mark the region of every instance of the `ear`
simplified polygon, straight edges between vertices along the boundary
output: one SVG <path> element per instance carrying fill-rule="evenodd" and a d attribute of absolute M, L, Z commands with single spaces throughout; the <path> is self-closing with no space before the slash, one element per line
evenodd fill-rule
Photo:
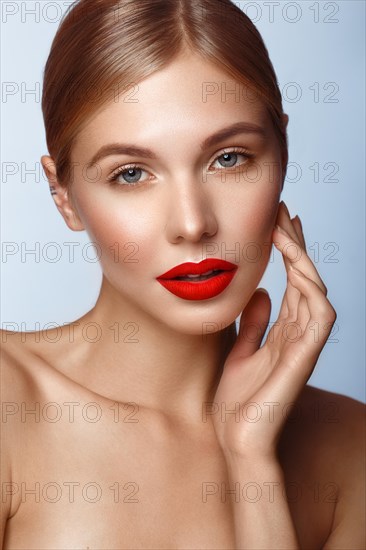
<path fill-rule="evenodd" d="M 283 114 L 282 117 L 283 125 L 286 130 L 287 128 L 288 123 L 289 119 L 289 116 L 287 114 Z"/>
<path fill-rule="evenodd" d="M 43 155 L 41 158 L 41 162 L 48 181 L 51 194 L 58 209 L 69 228 L 74 231 L 81 231 L 85 229 L 83 224 L 71 199 L 71 194 L 66 186 L 61 186 L 57 178 L 57 172 L 55 163 L 51 156 Z"/>

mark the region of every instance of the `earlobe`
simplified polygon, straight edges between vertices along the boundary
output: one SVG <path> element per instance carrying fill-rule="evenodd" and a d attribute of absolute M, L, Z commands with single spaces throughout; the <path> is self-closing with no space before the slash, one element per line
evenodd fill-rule
<path fill-rule="evenodd" d="M 57 208 L 61 214 L 69 228 L 74 231 L 81 231 L 85 229 L 76 209 L 71 200 L 69 191 L 67 187 L 61 186 L 57 178 L 57 172 L 54 160 L 49 155 L 43 155 L 41 158 L 41 163 L 48 181 L 50 192 L 53 198 Z"/>

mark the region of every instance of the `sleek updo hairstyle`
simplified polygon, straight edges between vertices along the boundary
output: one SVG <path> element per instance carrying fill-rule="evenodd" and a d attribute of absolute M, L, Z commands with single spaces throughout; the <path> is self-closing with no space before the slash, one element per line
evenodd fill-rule
<path fill-rule="evenodd" d="M 182 49 L 188 48 L 227 72 L 235 80 L 249 88 L 252 98 L 259 98 L 268 109 L 280 147 L 284 180 L 288 159 L 287 132 L 282 120 L 283 111 L 281 94 L 274 69 L 261 36 L 249 17 L 230 0 L 76 0 L 65 13 L 53 41 L 44 71 L 42 106 L 48 150 L 56 165 L 57 178 L 61 185 L 68 186 L 71 180 L 71 153 L 76 137 L 86 123 L 107 101 L 118 101 L 118 95 L 125 92 L 144 79 L 172 62 Z"/>

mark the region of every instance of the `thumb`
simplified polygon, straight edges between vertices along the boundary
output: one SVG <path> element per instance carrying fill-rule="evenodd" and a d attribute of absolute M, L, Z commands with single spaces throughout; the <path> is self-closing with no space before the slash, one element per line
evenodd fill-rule
<path fill-rule="evenodd" d="M 264 289 L 257 289 L 252 296 L 247 305 L 244 309 L 241 316 L 239 330 L 236 342 L 231 354 L 231 359 L 244 358 L 250 356 L 259 349 L 269 321 L 271 310 L 271 301 L 268 292 Z"/>

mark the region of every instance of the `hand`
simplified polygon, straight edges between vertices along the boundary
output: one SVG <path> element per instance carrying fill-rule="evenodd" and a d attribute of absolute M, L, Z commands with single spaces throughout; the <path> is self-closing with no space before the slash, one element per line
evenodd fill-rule
<path fill-rule="evenodd" d="M 276 322 L 269 331 L 264 346 L 260 346 L 270 318 L 271 302 L 267 293 L 257 290 L 243 311 L 238 335 L 235 343 L 225 362 L 223 372 L 214 399 L 220 410 L 212 416 L 217 438 L 226 456 L 276 459 L 277 444 L 286 416 L 283 411 L 289 412 L 288 404 L 295 401 L 311 375 L 336 319 L 336 312 L 327 298 L 327 290 L 307 253 L 301 223 L 298 217 L 291 219 L 285 205 L 281 202 L 276 222 L 285 231 L 273 230 L 273 242 L 282 253 L 287 275 L 287 286 Z M 292 267 L 300 272 L 293 271 Z"/>

